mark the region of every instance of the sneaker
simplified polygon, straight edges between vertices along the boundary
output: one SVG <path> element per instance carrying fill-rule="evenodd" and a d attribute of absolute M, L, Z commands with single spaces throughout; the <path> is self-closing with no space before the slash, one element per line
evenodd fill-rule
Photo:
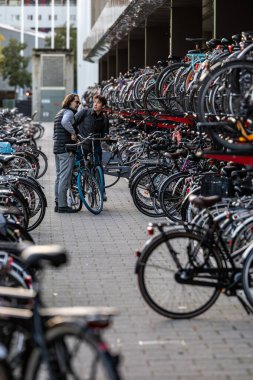
<path fill-rule="evenodd" d="M 58 207 L 58 212 L 61 213 L 75 213 L 79 211 L 71 208 L 72 207 L 65 206 L 67 207 Z"/>
<path fill-rule="evenodd" d="M 107 195 L 105 191 L 103 194 L 103 201 L 106 202 L 107 200 Z"/>

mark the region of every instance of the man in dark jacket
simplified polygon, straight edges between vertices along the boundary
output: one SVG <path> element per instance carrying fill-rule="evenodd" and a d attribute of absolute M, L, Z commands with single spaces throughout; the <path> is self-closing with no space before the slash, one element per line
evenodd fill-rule
<path fill-rule="evenodd" d="M 97 136 L 94 137 L 99 137 L 103 138 L 107 134 L 109 133 L 109 120 L 103 112 L 103 108 L 105 107 L 106 103 L 106 98 L 100 95 L 95 95 L 93 99 L 93 105 L 92 109 L 83 109 L 78 112 L 75 116 L 75 121 L 74 126 L 78 129 L 78 133 L 83 137 L 87 137 L 92 134 Z M 94 141 L 94 150 L 95 156 L 99 163 L 102 163 L 102 150 L 100 141 Z M 83 145 L 84 152 L 87 154 L 92 151 L 92 144 L 91 140 L 87 140 Z M 103 196 L 105 201 L 108 199 L 104 190 Z"/>
<path fill-rule="evenodd" d="M 69 94 L 63 99 L 62 108 L 55 117 L 54 124 L 54 133 L 53 137 L 54 143 L 54 149 L 56 170 L 55 193 L 55 212 L 64 213 L 72 213 L 77 211 L 67 206 L 67 192 L 70 185 L 75 156 L 72 152 L 66 152 L 65 144 L 73 144 L 76 140 L 76 134 L 72 125 L 74 120 L 74 114 L 76 113 L 80 103 L 78 95 L 74 94 Z"/>

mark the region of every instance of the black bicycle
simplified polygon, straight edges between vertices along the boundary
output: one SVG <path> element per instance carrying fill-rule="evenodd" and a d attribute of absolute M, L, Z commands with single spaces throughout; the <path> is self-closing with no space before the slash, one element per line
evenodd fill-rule
<path fill-rule="evenodd" d="M 223 231 L 219 228 L 219 224 L 207 209 L 220 201 L 220 196 L 205 197 L 192 195 L 189 200 L 196 207 L 205 209 L 209 219 L 204 227 L 189 225 L 171 230 L 166 229 L 167 224 L 163 223 L 150 225 L 148 230 L 152 233 L 154 229 L 158 229 L 159 233 L 145 244 L 141 252 L 137 252 L 138 259 L 136 267 L 139 288 L 144 299 L 152 309 L 165 317 L 179 319 L 196 317 L 209 309 L 223 292 L 226 296 L 236 296 L 249 314 L 253 310 L 239 293 L 243 289 L 242 280 L 242 260 L 238 260 L 243 254 L 247 247 L 243 247 L 235 253 L 229 251 L 227 243 L 223 238 Z M 248 266 L 251 272 L 253 258 Z M 252 287 L 252 279 L 249 286 Z"/>

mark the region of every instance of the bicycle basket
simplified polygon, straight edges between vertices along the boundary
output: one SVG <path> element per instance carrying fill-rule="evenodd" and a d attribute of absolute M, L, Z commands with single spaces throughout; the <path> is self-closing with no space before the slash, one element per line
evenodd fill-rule
<path fill-rule="evenodd" d="M 216 174 L 211 174 L 213 175 L 208 175 L 203 177 L 200 182 L 200 191 L 201 195 L 205 196 L 209 196 L 216 195 L 223 197 L 230 197 L 234 195 L 234 192 L 233 185 L 228 177 L 219 176 Z"/>
<path fill-rule="evenodd" d="M 11 145 L 9 142 L 0 142 L 0 154 L 12 154 L 13 152 Z"/>

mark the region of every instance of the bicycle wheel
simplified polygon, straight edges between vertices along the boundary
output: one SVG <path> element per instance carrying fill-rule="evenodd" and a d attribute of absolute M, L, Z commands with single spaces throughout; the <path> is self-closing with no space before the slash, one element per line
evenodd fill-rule
<path fill-rule="evenodd" d="M 103 207 L 103 198 L 100 187 L 97 181 L 92 175 L 87 172 L 83 171 L 78 173 L 77 180 L 78 190 L 82 201 L 87 209 L 94 214 L 98 214 L 102 211 Z"/>
<path fill-rule="evenodd" d="M 253 246 L 252 248 L 248 254 L 246 259 L 243 265 L 242 276 L 243 289 L 245 293 L 247 299 L 251 306 L 253 307 Z"/>
<path fill-rule="evenodd" d="M 222 290 L 218 288 L 219 272 L 222 267 L 221 261 L 217 253 L 201 242 L 201 236 L 183 231 L 177 232 L 165 232 L 164 235 L 158 234 L 144 249 L 137 265 L 137 272 L 139 288 L 144 299 L 151 308 L 158 313 L 166 317 L 175 319 L 192 318 L 201 314 L 210 308 L 215 303 Z"/>
<path fill-rule="evenodd" d="M 10 261 L 12 261 L 8 269 L 5 268 L 6 255 L 3 251 L 0 255 L 0 266 L 4 270 L 0 270 L 0 286 L 15 287 L 21 287 L 27 289 L 32 289 L 32 284 L 30 280 L 31 276 L 30 275 L 27 271 L 25 267 L 17 258 L 12 255 L 10 255 L 12 260 Z M 29 280 L 28 282 L 28 278 L 29 276 Z"/>
<path fill-rule="evenodd" d="M 233 61 L 226 63 L 222 66 L 212 70 L 206 76 L 201 84 L 198 96 L 197 112 L 200 121 L 216 121 L 220 119 L 215 116 L 221 117 L 225 114 L 236 116 L 241 115 L 246 94 L 252 82 L 253 74 L 253 66 L 252 62 L 246 61 Z M 219 125 L 210 127 L 208 132 L 213 139 L 224 147 L 231 149 L 238 149 L 247 152 L 252 150 L 252 143 L 246 141 L 241 143 L 240 139 L 242 135 L 240 126 L 232 126 L 229 122 L 226 126 L 226 119 Z M 252 134 L 252 126 L 249 124 L 243 126 L 247 131 L 248 136 Z M 212 120 L 210 118 L 212 115 Z"/>
<path fill-rule="evenodd" d="M 101 193 L 103 196 L 104 190 L 104 179 L 102 169 L 99 165 L 97 167 L 96 165 L 94 176 L 95 177 L 97 181 L 100 186 Z"/>
<path fill-rule="evenodd" d="M 161 206 L 165 214 L 170 220 L 174 222 L 180 223 L 182 222 L 182 218 L 180 213 L 182 205 L 185 195 L 185 181 L 189 176 L 189 172 L 181 172 L 179 173 L 175 173 L 170 176 L 165 180 L 160 188 L 159 195 Z"/>
<path fill-rule="evenodd" d="M 37 179 L 41 178 L 46 172 L 48 168 L 48 159 L 45 153 L 38 149 L 33 149 L 32 151 L 36 158 L 37 158 L 38 162 L 38 172 L 36 176 Z"/>
<path fill-rule="evenodd" d="M 83 203 L 81 199 L 77 184 L 77 180 L 78 172 L 77 167 L 74 167 L 71 178 L 71 184 L 69 190 L 68 189 L 67 200 L 68 206 L 74 209 L 75 210 L 79 211 L 82 209 Z"/>
<path fill-rule="evenodd" d="M 157 168 L 146 168 L 146 170 L 140 173 L 135 179 L 132 185 L 132 195 L 134 203 L 138 210 L 144 214 L 153 217 L 161 217 L 165 215 L 163 211 L 160 206 L 158 196 L 159 187 L 167 177 L 167 172 Z M 156 208 L 154 206 L 156 201 Z"/>
<path fill-rule="evenodd" d="M 49 379 L 60 380 L 76 380 L 80 379 L 107 380 L 120 380 L 120 376 L 117 369 L 117 357 L 112 356 L 106 345 L 101 339 L 98 334 L 87 328 L 85 329 L 73 323 L 65 323 L 49 329 L 46 334 L 46 343 L 49 355 L 49 361 L 52 375 Z M 49 376 L 47 365 L 43 361 L 40 349 L 34 348 L 29 357 L 25 372 L 24 380 L 48 380 Z"/>
<path fill-rule="evenodd" d="M 27 201 L 30 213 L 29 218 L 28 226 L 27 231 L 31 231 L 37 227 L 41 223 L 44 218 L 47 206 L 47 202 L 44 194 L 41 188 L 33 179 L 20 177 L 19 180 L 18 188 L 26 200 Z"/>

